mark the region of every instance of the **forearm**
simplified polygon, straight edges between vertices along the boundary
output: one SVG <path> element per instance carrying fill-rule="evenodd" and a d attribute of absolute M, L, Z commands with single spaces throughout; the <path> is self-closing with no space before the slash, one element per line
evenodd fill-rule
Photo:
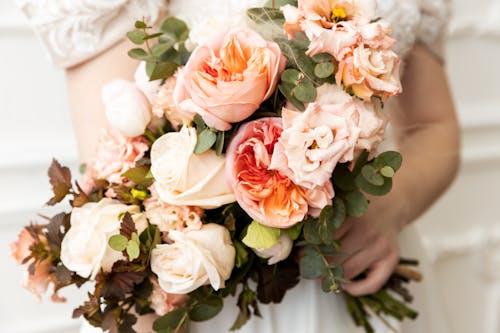
<path fill-rule="evenodd" d="M 403 81 L 404 91 L 397 106 L 391 110 L 396 144 L 403 157 L 403 166 L 394 179 L 394 189 L 388 198 L 384 199 L 388 205 L 394 205 L 399 214 L 398 219 L 400 228 L 410 223 L 427 210 L 446 189 L 450 185 L 458 170 L 460 153 L 460 132 L 452 98 L 442 64 L 421 45 L 417 45 L 407 60 L 406 72 Z"/>
<path fill-rule="evenodd" d="M 98 137 L 101 129 L 107 126 L 107 123 L 101 98 L 101 90 L 104 85 L 115 79 L 119 79 L 132 80 L 133 74 L 137 67 L 137 61 L 126 56 L 127 50 L 131 48 L 128 42 L 124 41 L 87 62 L 74 67 L 67 70 L 67 85 L 70 108 L 72 113 L 73 123 L 78 145 L 79 158 L 82 163 L 88 162 L 94 151 L 96 146 Z"/>

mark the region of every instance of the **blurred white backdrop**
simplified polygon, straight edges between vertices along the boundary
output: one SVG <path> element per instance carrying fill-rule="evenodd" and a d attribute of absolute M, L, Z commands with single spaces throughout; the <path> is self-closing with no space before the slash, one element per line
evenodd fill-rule
<path fill-rule="evenodd" d="M 479 0 L 472 3 L 466 0 L 454 0 L 447 47 L 446 65 L 461 121 L 463 138 L 462 167 L 459 177 L 451 189 L 417 224 L 434 266 L 445 298 L 447 317 L 452 319 L 452 333 L 482 332 L 487 333 L 500 333 L 500 215 L 497 211 L 500 201 L 500 95 L 498 88 L 500 49 L 500 2 L 493 0 Z M 37 303 L 33 296 L 19 286 L 22 274 L 9 255 L 8 245 L 23 225 L 33 219 L 40 206 L 49 196 L 49 188 L 45 172 L 53 155 L 76 170 L 76 150 L 67 103 L 63 72 L 54 69 L 47 60 L 41 47 L 13 2 L 2 0 L 0 4 L 0 245 L 0 333 L 42 333 L 77 332 L 78 322 L 71 320 L 71 310 L 79 300 L 72 293 L 68 304 Z"/>

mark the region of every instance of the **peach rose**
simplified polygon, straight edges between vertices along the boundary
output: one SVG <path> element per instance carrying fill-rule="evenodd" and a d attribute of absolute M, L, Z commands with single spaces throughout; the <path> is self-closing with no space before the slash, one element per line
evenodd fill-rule
<path fill-rule="evenodd" d="M 350 112 L 350 118 L 354 121 L 360 132 L 356 143 L 354 156 L 357 156 L 363 149 L 373 153 L 385 136 L 385 130 L 388 123 L 388 117 L 382 111 L 380 104 L 360 100 L 351 96 L 343 91 L 338 85 L 332 84 L 325 84 L 317 88 L 317 96 L 316 103 L 323 105 L 340 104 L 344 104 L 347 111 Z"/>
<path fill-rule="evenodd" d="M 153 115 L 157 117 L 161 117 L 165 116 L 176 129 L 178 129 L 184 124 L 190 123 L 191 119 L 184 116 L 180 113 L 178 107 L 175 102 L 173 96 L 174 92 L 177 82 L 177 76 L 174 75 L 168 78 L 163 85 L 159 88 L 157 93 L 152 97 L 152 109 Z"/>
<path fill-rule="evenodd" d="M 155 312 L 158 316 L 162 316 L 178 308 L 182 307 L 186 303 L 188 299 L 188 295 L 174 294 L 168 293 L 163 290 L 160 286 L 156 278 L 150 278 L 151 282 L 153 286 L 153 289 L 149 299 L 151 303 L 151 307 Z"/>
<path fill-rule="evenodd" d="M 238 202 L 248 215 L 258 222 L 271 227 L 287 228 L 303 220 L 308 211 L 309 198 L 317 195 L 324 189 L 315 189 L 310 192 L 294 183 L 291 179 L 281 172 L 270 169 L 276 144 L 282 132 L 281 118 L 263 118 L 245 124 L 240 128 L 228 147 L 227 156 L 226 174 L 234 190 Z"/>
<path fill-rule="evenodd" d="M 279 154 L 273 156 L 270 168 L 286 174 L 297 184 L 310 189 L 324 185 L 331 177 L 337 162 L 346 162 L 353 159 L 354 150 L 360 131 L 349 115 L 348 111 L 349 105 L 345 104 L 328 104 L 310 103 L 303 113 L 289 110 L 284 108 L 282 113 L 284 128 L 277 145 L 280 146 L 279 151 L 284 153 L 285 157 Z"/>
<path fill-rule="evenodd" d="M 181 112 L 191 118 L 196 114 L 200 115 L 208 125 L 219 130 L 227 130 L 231 128 L 231 123 L 239 122 L 247 118 L 255 112 L 263 101 L 270 97 L 274 91 L 286 61 L 276 43 L 264 40 L 259 34 L 251 30 L 239 28 L 231 30 L 208 43 L 199 46 L 194 51 L 185 67 L 180 70 L 178 76 L 178 82 L 174 92 L 174 99 Z"/>
<path fill-rule="evenodd" d="M 151 224 L 157 225 L 161 232 L 168 232 L 171 230 L 175 230 L 187 232 L 194 230 L 199 230 L 202 226 L 201 218 L 203 211 L 201 208 L 193 206 L 182 206 L 170 205 L 162 201 L 159 197 L 153 185 L 150 189 L 152 196 L 143 202 L 145 209 L 145 214 Z"/>
<path fill-rule="evenodd" d="M 399 74 L 400 61 L 397 55 L 393 51 L 386 49 L 371 49 L 361 44 L 353 50 L 352 54 L 344 58 L 344 60 L 340 61 L 338 70 L 336 74 L 336 80 L 337 84 L 342 84 L 347 88 L 351 89 L 360 99 L 369 100 L 373 95 L 380 96 L 384 102 L 390 96 L 398 95 L 402 90 Z"/>
<path fill-rule="evenodd" d="M 294 33 L 299 31 L 306 32 L 309 37 L 310 29 L 316 27 L 323 29 L 334 29 L 337 23 L 354 20 L 370 21 L 375 15 L 376 4 L 374 0 L 298 0 L 298 8 L 290 5 L 285 5 L 282 9 L 285 19 L 284 30 L 290 38 L 295 38 Z"/>
<path fill-rule="evenodd" d="M 123 182 L 122 174 L 128 170 L 134 167 L 136 162 L 143 157 L 145 153 L 149 148 L 147 141 L 141 137 L 129 138 L 125 137 L 113 129 L 107 130 L 106 129 L 101 132 L 95 153 L 91 160 L 87 166 L 87 170 L 84 176 L 84 183 L 88 183 L 88 179 L 104 179 L 110 182 L 119 184 Z"/>

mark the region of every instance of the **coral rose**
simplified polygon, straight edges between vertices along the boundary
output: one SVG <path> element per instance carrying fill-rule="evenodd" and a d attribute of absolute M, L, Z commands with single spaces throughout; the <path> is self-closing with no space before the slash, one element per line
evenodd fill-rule
<path fill-rule="evenodd" d="M 271 227 L 287 228 L 303 220 L 308 211 L 310 197 L 318 196 L 325 189 L 320 188 L 309 191 L 295 184 L 291 179 L 281 172 L 270 169 L 276 144 L 282 132 L 281 118 L 261 118 L 261 119 L 249 122 L 243 125 L 232 140 L 227 151 L 227 159 L 226 174 L 234 190 L 238 202 L 248 215 L 258 222 Z"/>
<path fill-rule="evenodd" d="M 279 47 L 276 43 L 267 41 L 257 33 L 251 30 L 239 28 L 230 30 L 227 34 L 221 35 L 207 43 L 196 48 L 185 67 L 180 70 L 178 76 L 178 81 L 174 94 L 174 98 L 182 113 L 192 118 L 195 114 L 199 114 L 209 126 L 225 131 L 231 128 L 231 123 L 239 122 L 247 118 L 255 112 L 263 101 L 270 97 L 276 87 L 281 72 L 285 65 L 285 59 L 282 55 Z"/>

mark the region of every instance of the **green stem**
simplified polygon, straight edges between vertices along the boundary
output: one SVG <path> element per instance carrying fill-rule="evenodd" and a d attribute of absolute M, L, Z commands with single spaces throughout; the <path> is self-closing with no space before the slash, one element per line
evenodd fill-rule
<path fill-rule="evenodd" d="M 327 268 L 328 274 L 333 284 L 332 286 L 333 290 L 331 291 L 339 292 L 339 287 L 336 281 L 335 275 L 333 273 L 329 266 L 330 264 L 326 258 L 326 257 L 319 247 L 320 246 L 315 245 L 316 250 L 320 253 L 321 256 L 326 268 Z"/>
<path fill-rule="evenodd" d="M 362 297 L 360 297 L 359 300 L 364 306 L 368 312 L 375 316 L 384 323 L 384 325 L 392 331 L 392 332 L 397 333 L 398 333 L 398 330 L 392 326 L 390 322 L 376 311 L 373 310 L 368 302 Z"/>

